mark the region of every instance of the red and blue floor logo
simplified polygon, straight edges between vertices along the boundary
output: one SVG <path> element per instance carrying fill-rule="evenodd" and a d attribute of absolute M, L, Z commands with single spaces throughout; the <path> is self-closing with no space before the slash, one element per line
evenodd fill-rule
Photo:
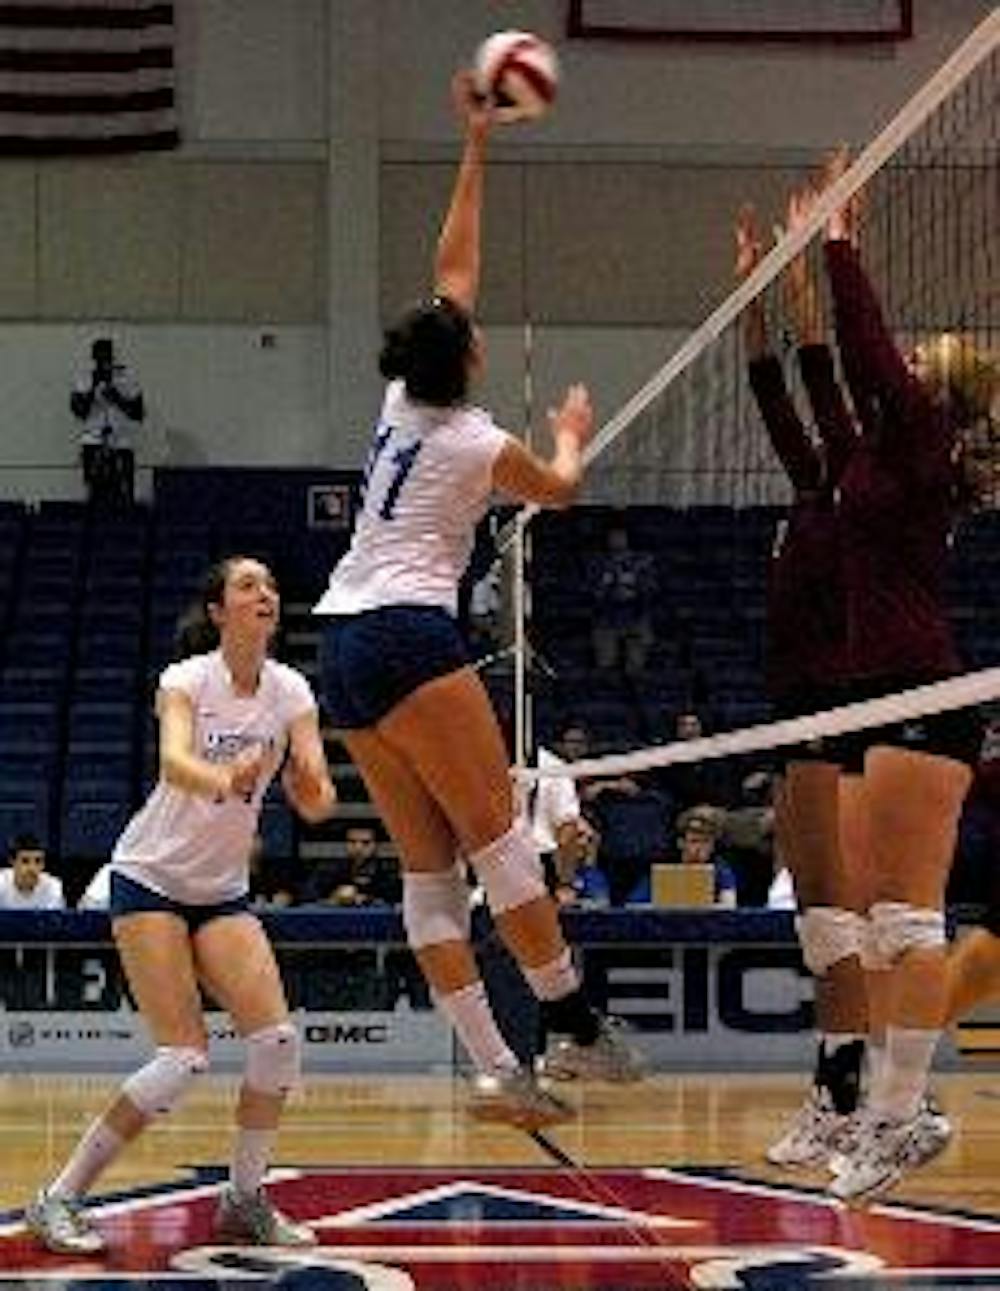
<path fill-rule="evenodd" d="M 24 1229 L 18 1214 L 0 1215 L 0 1288 L 60 1287 L 60 1291 L 122 1291 L 126 1288 L 273 1287 L 294 1291 L 627 1291 L 727 1288 L 748 1291 L 908 1291 L 927 1288 L 1000 1288 L 1000 1219 L 885 1204 L 862 1212 L 846 1210 L 817 1193 L 778 1188 L 703 1169 L 680 1170 L 570 1169 L 507 1170 L 335 1169 L 307 1167 L 273 1171 L 268 1191 L 285 1213 L 314 1225 L 320 1245 L 306 1252 L 218 1245 L 211 1235 L 221 1169 L 198 1169 L 184 1182 L 94 1200 L 92 1214 L 109 1242 L 109 1255 L 97 1261 L 45 1253 Z"/>

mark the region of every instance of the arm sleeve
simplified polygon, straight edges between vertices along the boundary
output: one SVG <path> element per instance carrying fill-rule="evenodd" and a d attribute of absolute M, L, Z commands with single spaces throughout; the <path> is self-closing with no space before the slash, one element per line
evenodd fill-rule
<path fill-rule="evenodd" d="M 799 365 L 817 426 L 827 451 L 828 479 L 834 483 L 839 479 L 848 460 L 856 440 L 855 425 L 835 371 L 833 357 L 829 347 L 824 344 L 803 345 L 799 350 Z"/>
<path fill-rule="evenodd" d="M 821 476 L 820 461 L 788 392 L 781 366 L 775 355 L 769 354 L 749 363 L 749 377 L 750 385 L 773 447 L 794 487 L 798 490 L 818 487 Z"/>
<path fill-rule="evenodd" d="M 865 432 L 878 427 L 880 448 L 897 464 L 914 474 L 932 475 L 948 468 L 951 440 L 946 421 L 907 366 L 886 323 L 880 303 L 853 245 L 837 239 L 824 245 L 834 307 L 836 330 L 841 359 L 856 409 Z"/>

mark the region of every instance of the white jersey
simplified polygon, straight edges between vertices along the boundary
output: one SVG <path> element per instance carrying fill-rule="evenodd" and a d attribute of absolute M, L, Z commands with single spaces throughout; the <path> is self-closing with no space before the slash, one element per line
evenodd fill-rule
<path fill-rule="evenodd" d="M 264 663 L 256 693 L 248 698 L 236 695 L 220 649 L 168 666 L 160 677 L 160 691 L 181 691 L 191 699 L 194 718 L 194 752 L 209 762 L 228 762 L 245 747 L 264 746 L 269 754 L 257 785 L 247 800 L 232 796 L 216 800 L 176 788 L 161 778 L 146 802 L 126 827 L 112 854 L 112 869 L 178 902 L 202 906 L 239 898 L 248 891 L 248 860 L 265 792 L 282 760 L 291 722 L 317 706 L 309 684 L 298 671 L 269 659 Z"/>
<path fill-rule="evenodd" d="M 61 881 L 53 875 L 44 872 L 40 874 L 36 885 L 30 893 L 22 893 L 15 884 L 13 867 L 0 870 L 0 910 L 60 910 L 66 908 Z"/>
<path fill-rule="evenodd" d="M 364 500 L 349 550 L 332 571 L 328 588 L 313 610 L 319 615 L 349 615 L 380 607 L 400 604 L 436 606 L 457 614 L 458 586 L 472 551 L 476 527 L 486 511 L 492 489 L 492 467 L 509 438 L 483 409 L 468 407 L 439 409 L 410 400 L 401 381 L 390 382 L 364 474 Z"/>

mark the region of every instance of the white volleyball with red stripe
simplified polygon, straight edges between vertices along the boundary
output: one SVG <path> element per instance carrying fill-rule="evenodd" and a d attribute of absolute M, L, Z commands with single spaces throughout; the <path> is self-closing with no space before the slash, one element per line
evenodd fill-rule
<path fill-rule="evenodd" d="M 558 60 L 554 50 L 547 42 L 529 32 L 510 30 L 493 34 L 482 43 L 474 57 L 477 89 L 495 105 L 497 119 L 505 123 L 536 119 L 546 112 L 555 98 L 559 75 Z"/>

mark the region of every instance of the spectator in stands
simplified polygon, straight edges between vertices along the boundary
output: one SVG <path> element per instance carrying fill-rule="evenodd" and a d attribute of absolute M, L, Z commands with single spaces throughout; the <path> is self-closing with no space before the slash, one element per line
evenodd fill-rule
<path fill-rule="evenodd" d="M 775 815 L 772 800 L 774 778 L 768 771 L 756 770 L 748 773 L 741 782 L 738 802 L 724 813 L 722 824 L 722 843 L 728 860 L 737 878 L 740 906 L 762 906 L 768 903 L 768 894 L 774 878 L 774 833 Z"/>
<path fill-rule="evenodd" d="M 14 837 L 9 852 L 9 867 L 0 871 L 0 910 L 57 910 L 66 908 L 61 880 L 46 872 L 46 851 L 34 835 L 25 833 Z"/>
<path fill-rule="evenodd" d="M 678 763 L 646 773 L 642 779 L 671 803 L 674 811 L 680 813 L 699 805 L 726 807 L 734 805 L 737 795 L 733 768 L 730 758 L 686 763 Z M 671 726 L 670 742 L 682 742 L 699 739 L 707 734 L 705 720 L 696 709 L 689 707 L 680 710 L 674 715 Z"/>
<path fill-rule="evenodd" d="M 593 825 L 584 818 L 577 782 L 571 778 L 553 777 L 540 780 L 533 795 L 531 815 L 533 836 L 539 851 L 550 891 L 556 892 L 570 882 L 588 847 L 597 835 Z M 589 738 L 585 727 L 575 722 L 568 722 L 558 737 L 555 754 L 542 746 L 538 750 L 538 766 L 542 769 L 575 760 L 587 755 Z"/>
<path fill-rule="evenodd" d="M 596 831 L 585 819 L 579 818 L 574 843 L 578 859 L 565 879 L 560 880 L 555 892 L 556 898 L 560 905 L 572 905 L 603 909 L 611 904 L 611 893 L 609 880 L 599 863 L 600 838 Z"/>
<path fill-rule="evenodd" d="M 377 834 L 371 825 L 355 824 L 347 827 L 345 838 L 345 856 L 320 866 L 309 886 L 309 900 L 339 906 L 398 906 L 402 900 L 402 886 L 396 862 L 379 854 Z"/>
<path fill-rule="evenodd" d="M 142 392 L 134 376 L 125 364 L 116 361 L 113 340 L 103 337 L 94 340 L 91 347 L 92 364 L 90 370 L 75 380 L 70 399 L 71 410 L 82 426 L 80 437 L 82 471 L 90 502 L 97 508 L 117 510 L 130 506 L 134 499 L 134 435 L 145 419 L 145 406 Z"/>
<path fill-rule="evenodd" d="M 635 676 L 644 672 L 650 648 L 653 642 L 652 609 L 656 591 L 655 565 L 651 554 L 635 552 L 630 547 L 627 529 L 619 522 L 608 530 L 605 551 L 593 560 L 588 582 L 592 590 L 594 618 L 592 637 L 596 667 L 604 671 L 622 670 L 626 675 Z"/>

